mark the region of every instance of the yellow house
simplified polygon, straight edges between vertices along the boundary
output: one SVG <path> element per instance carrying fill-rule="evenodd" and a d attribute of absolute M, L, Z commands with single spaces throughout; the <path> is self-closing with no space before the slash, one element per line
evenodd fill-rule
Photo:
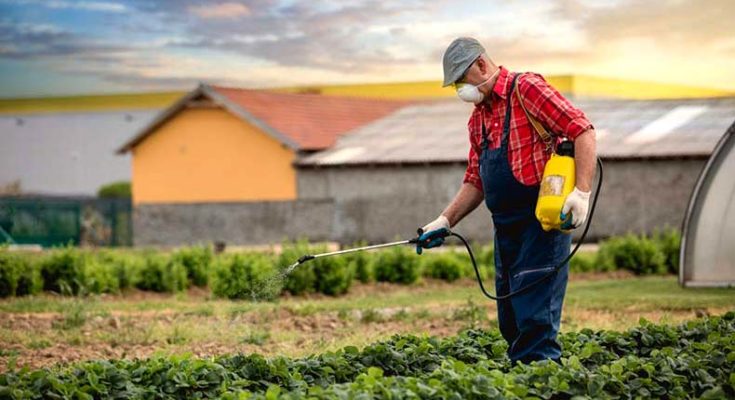
<path fill-rule="evenodd" d="M 117 150 L 118 154 L 132 151 L 132 195 L 134 204 L 153 203 L 241 202 L 246 201 L 291 200 L 296 198 L 296 172 L 292 164 L 298 156 L 330 147 L 339 135 L 393 112 L 409 102 L 402 101 L 273 92 L 221 87 L 201 84 L 163 112 L 130 140 Z"/>

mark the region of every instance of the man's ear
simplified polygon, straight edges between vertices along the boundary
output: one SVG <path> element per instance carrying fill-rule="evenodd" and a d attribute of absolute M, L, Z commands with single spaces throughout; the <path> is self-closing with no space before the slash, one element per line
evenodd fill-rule
<path fill-rule="evenodd" d="M 477 65 L 480 72 L 482 76 L 483 76 L 488 73 L 489 67 L 488 63 L 487 62 L 483 57 L 479 57 L 477 61 Z"/>

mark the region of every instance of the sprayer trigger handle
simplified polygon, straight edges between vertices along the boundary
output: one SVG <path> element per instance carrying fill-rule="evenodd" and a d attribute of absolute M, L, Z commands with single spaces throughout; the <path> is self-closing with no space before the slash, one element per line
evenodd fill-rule
<path fill-rule="evenodd" d="M 418 228 L 417 232 L 418 236 L 409 240 L 409 243 L 413 244 L 418 243 L 420 237 L 423 233 L 423 229 L 422 228 Z"/>

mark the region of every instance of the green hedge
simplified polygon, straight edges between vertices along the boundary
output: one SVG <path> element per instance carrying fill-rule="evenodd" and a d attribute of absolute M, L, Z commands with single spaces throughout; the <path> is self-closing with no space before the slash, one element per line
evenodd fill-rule
<path fill-rule="evenodd" d="M 207 285 L 209 272 L 213 259 L 213 254 L 212 249 L 208 246 L 194 246 L 177 250 L 172 256 L 173 262 L 181 264 L 186 271 L 189 285 L 203 287 Z"/>
<path fill-rule="evenodd" d="M 350 267 L 354 272 L 355 278 L 362 283 L 369 283 L 375 280 L 374 271 L 374 255 L 369 252 L 356 252 L 352 253 L 349 253 L 344 256 L 347 261 L 350 265 Z M 350 246 L 350 248 L 354 248 L 367 246 L 367 242 L 357 242 Z"/>
<path fill-rule="evenodd" d="M 411 247 L 400 247 L 400 246 L 376 252 L 375 255 L 374 269 L 375 279 L 380 282 L 387 282 L 405 284 L 411 284 L 417 282 L 420 276 L 420 267 L 419 258 L 415 253 L 415 249 Z"/>
<path fill-rule="evenodd" d="M 279 276 L 271 257 L 265 254 L 251 253 L 224 254 L 217 258 L 213 265 L 211 280 L 211 289 L 214 296 L 235 299 L 271 300 L 277 298 L 281 291 L 283 283 Z"/>
<path fill-rule="evenodd" d="M 664 256 L 664 263 L 668 272 L 674 274 L 678 274 L 681 242 L 681 235 L 679 231 L 671 228 L 667 228 L 660 231 L 655 232 L 652 238 Z"/>
<path fill-rule="evenodd" d="M 468 275 L 467 274 L 466 263 L 462 259 L 452 252 L 445 252 L 422 258 L 421 267 L 424 276 L 436 279 L 444 280 L 448 282 L 452 282 Z"/>
<path fill-rule="evenodd" d="M 187 271 L 182 263 L 167 255 L 150 252 L 145 255 L 143 265 L 140 271 L 140 279 L 136 282 L 135 287 L 139 289 L 157 292 L 173 292 L 180 291 L 188 287 L 188 280 Z"/>
<path fill-rule="evenodd" d="M 340 295 L 348 291 L 354 279 L 354 264 L 346 257 L 335 256 L 314 259 L 297 266 L 292 272 L 285 277 L 283 289 L 293 295 L 298 295 L 316 292 L 328 295 Z M 279 271 L 285 271 L 302 256 L 308 254 L 317 254 L 327 252 L 327 248 L 323 246 L 311 246 L 304 240 L 293 243 L 284 243 L 281 254 L 276 258 Z"/>
<path fill-rule="evenodd" d="M 40 271 L 37 266 L 28 256 L 10 252 L 0 246 L 0 297 L 19 296 L 40 293 L 43 288 L 43 281 L 41 277 Z"/>
<path fill-rule="evenodd" d="M 303 240 L 285 244 L 279 256 L 272 253 L 243 253 L 241 257 L 215 256 L 208 245 L 182 248 L 170 253 L 148 249 L 140 250 L 107 249 L 94 251 L 69 247 L 56 248 L 41 254 L 14 253 L 0 246 L 0 297 L 34 294 L 42 290 L 66 294 L 113 293 L 132 288 L 160 292 L 178 292 L 191 286 L 210 287 L 214 295 L 227 298 L 247 298 L 254 287 L 268 275 L 279 275 L 303 255 L 325 252 L 327 247 L 312 245 Z M 467 253 L 460 247 L 427 250 L 419 257 L 411 245 L 387 249 L 314 259 L 298 266 L 277 284 L 278 288 L 269 287 L 265 292 L 285 292 L 295 295 L 318 293 L 334 296 L 346 293 L 356 279 L 364 283 L 375 281 L 411 285 L 423 277 L 450 281 L 465 278 L 474 279 L 475 273 Z M 602 241 L 597 252 L 579 252 L 570 261 L 570 272 L 600 272 L 621 269 L 640 274 L 654 274 L 675 273 L 678 269 L 680 234 L 674 229 L 664 229 L 649 237 L 631 234 Z M 494 267 L 494 252 L 492 246 L 478 246 L 473 247 L 482 279 L 492 279 Z M 275 298 L 268 293 L 264 298 Z"/>
<path fill-rule="evenodd" d="M 665 256 L 655 241 L 649 238 L 638 235 L 629 234 L 625 236 L 613 238 L 606 241 L 601 244 L 598 254 L 598 261 L 606 270 L 619 269 L 629 270 L 637 274 L 662 274 L 667 272 L 667 268 L 665 264 Z"/>

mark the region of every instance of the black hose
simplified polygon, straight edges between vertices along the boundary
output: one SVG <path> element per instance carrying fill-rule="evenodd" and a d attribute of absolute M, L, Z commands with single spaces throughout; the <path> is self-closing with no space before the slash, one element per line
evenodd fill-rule
<path fill-rule="evenodd" d="M 568 256 L 554 267 L 554 269 L 535 281 L 515 291 L 502 295 L 495 296 L 489 293 L 485 288 L 473 253 L 470 245 L 466 239 L 458 233 L 452 232 L 448 235 L 458 237 L 463 243 L 467 250 L 474 268 L 479 285 L 483 294 L 487 297 L 493 300 L 504 300 L 521 293 L 525 292 L 544 281 L 560 270 L 576 253 L 586 237 L 593 217 L 603 180 L 603 166 L 600 158 L 598 156 L 597 163 L 599 171 L 598 183 L 590 209 L 589 215 L 583 231 L 577 243 Z"/>

